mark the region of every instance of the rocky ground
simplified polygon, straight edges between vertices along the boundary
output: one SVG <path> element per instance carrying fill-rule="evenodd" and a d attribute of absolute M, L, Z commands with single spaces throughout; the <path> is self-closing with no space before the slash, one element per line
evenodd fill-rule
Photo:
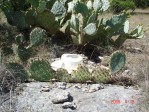
<path fill-rule="evenodd" d="M 13 102 L 15 105 L 15 112 L 146 112 L 149 108 L 144 104 L 144 100 L 141 94 L 140 89 L 136 89 L 132 87 L 125 88 L 122 86 L 111 85 L 91 84 L 85 85 L 87 84 L 69 84 L 62 82 L 51 83 L 45 82 L 46 83 L 37 82 L 33 82 L 31 83 L 22 84 L 18 89 L 22 90 L 17 96 L 13 97 L 12 96 L 12 101 L 17 98 L 18 99 Z M 3 103 L 3 106 L 0 106 L 0 110 L 2 110 L 2 112 L 7 112 L 7 110 L 5 110 L 5 104 L 10 103 L 9 100 L 8 100 Z"/>

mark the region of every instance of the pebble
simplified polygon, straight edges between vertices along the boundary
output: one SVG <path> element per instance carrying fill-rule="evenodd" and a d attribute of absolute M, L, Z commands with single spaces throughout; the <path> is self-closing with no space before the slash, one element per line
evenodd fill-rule
<path fill-rule="evenodd" d="M 98 84 L 92 84 L 89 90 L 87 91 L 90 93 L 95 92 L 101 89 L 105 89 L 104 88 L 102 85 Z"/>
<path fill-rule="evenodd" d="M 41 92 L 49 92 L 50 90 L 50 88 L 42 88 Z"/>
<path fill-rule="evenodd" d="M 73 100 L 73 98 L 69 92 L 65 91 L 62 92 L 54 94 L 52 101 L 52 103 L 57 104 L 58 104 L 71 101 Z"/>
<path fill-rule="evenodd" d="M 68 109 L 69 108 L 73 110 L 77 108 L 77 105 L 75 103 L 71 102 L 65 102 L 62 106 L 63 109 Z"/>
<path fill-rule="evenodd" d="M 66 89 L 67 83 L 65 82 L 57 82 L 56 84 L 59 89 Z"/>

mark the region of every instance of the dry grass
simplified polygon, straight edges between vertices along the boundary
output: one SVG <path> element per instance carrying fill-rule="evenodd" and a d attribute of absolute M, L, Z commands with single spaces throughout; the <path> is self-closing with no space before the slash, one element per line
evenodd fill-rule
<path fill-rule="evenodd" d="M 17 83 L 16 79 L 15 79 L 13 74 L 11 72 L 5 68 L 5 66 L 1 64 L 0 67 L 0 108 L 1 112 L 13 112 L 13 111 L 15 107 L 13 104 L 14 104 L 14 99 L 13 101 L 14 94 L 14 90 L 17 85 Z"/>

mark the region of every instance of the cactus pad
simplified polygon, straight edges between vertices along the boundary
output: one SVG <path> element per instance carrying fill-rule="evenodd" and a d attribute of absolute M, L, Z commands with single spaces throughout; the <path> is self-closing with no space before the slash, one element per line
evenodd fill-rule
<path fill-rule="evenodd" d="M 38 12 L 42 13 L 46 8 L 46 1 L 41 1 L 43 0 L 39 1 L 39 5 L 37 9 L 38 11 Z"/>
<path fill-rule="evenodd" d="M 125 64 L 126 58 L 125 54 L 121 51 L 116 51 L 111 55 L 110 64 L 109 62 L 109 67 L 112 73 L 114 73 L 118 72 L 123 68 Z"/>
<path fill-rule="evenodd" d="M 17 80 L 21 80 L 21 82 L 23 82 L 27 80 L 28 80 L 28 75 L 24 68 L 21 64 L 15 63 L 7 63 L 6 66 L 9 71 L 10 69 L 10 71 L 12 74 L 12 76 L 13 74 L 16 79 Z"/>
<path fill-rule="evenodd" d="M 84 29 L 85 34 L 92 36 L 96 34 L 97 32 L 96 24 L 95 23 L 91 23 L 87 25 Z"/>
<path fill-rule="evenodd" d="M 30 9 L 26 12 L 25 17 L 25 21 L 30 25 L 34 25 L 35 23 L 35 15 L 36 15 L 34 10 L 32 9 Z"/>
<path fill-rule="evenodd" d="M 58 31 L 59 25 L 57 21 L 55 21 L 55 17 L 53 13 L 47 10 L 43 11 L 42 13 L 38 13 L 36 17 L 36 24 L 39 26 L 43 27 L 43 28 L 48 30 L 52 33 L 56 33 Z"/>
<path fill-rule="evenodd" d="M 18 56 L 21 60 L 21 61 L 25 62 L 26 61 L 31 57 L 31 53 L 30 49 L 27 49 L 21 45 L 19 45 L 17 51 Z"/>
<path fill-rule="evenodd" d="M 77 71 L 73 71 L 72 74 L 72 80 L 75 82 L 80 83 L 84 83 L 89 80 L 91 79 L 91 74 L 88 69 L 87 67 L 81 65 L 79 66 L 78 67 Z"/>
<path fill-rule="evenodd" d="M 53 78 L 53 75 L 54 71 L 53 71 L 51 67 L 50 69 L 49 63 L 45 61 L 41 60 L 43 61 L 38 60 L 37 61 L 33 61 L 30 66 L 30 70 L 31 76 L 32 78 L 38 81 L 48 81 Z"/>
<path fill-rule="evenodd" d="M 108 83 L 112 81 L 112 76 L 111 76 L 109 71 L 105 69 L 97 68 L 95 68 L 97 69 L 93 71 L 92 76 L 95 83 Z"/>
<path fill-rule="evenodd" d="M 66 82 L 70 82 L 71 80 L 71 76 L 67 71 L 67 70 L 61 68 L 57 70 L 56 73 L 56 77 L 59 81 Z"/>
<path fill-rule="evenodd" d="M 87 17 L 89 13 L 88 7 L 83 3 L 78 1 L 75 5 L 74 8 L 75 13 L 78 13 L 76 14 L 80 13 L 85 17 Z"/>
<path fill-rule="evenodd" d="M 65 16 L 66 12 L 66 10 L 64 6 L 61 2 L 57 1 L 56 1 L 53 6 L 51 10 L 51 11 L 56 17 L 61 18 Z"/>
<path fill-rule="evenodd" d="M 30 41 L 31 45 L 30 46 L 32 47 L 40 45 L 42 42 L 43 44 L 43 42 L 47 36 L 46 33 L 46 31 L 42 29 L 37 27 L 38 28 L 33 29 L 30 34 Z"/>

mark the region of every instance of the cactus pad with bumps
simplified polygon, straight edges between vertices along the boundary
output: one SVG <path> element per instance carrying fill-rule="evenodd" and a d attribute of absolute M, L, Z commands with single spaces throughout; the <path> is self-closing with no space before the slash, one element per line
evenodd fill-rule
<path fill-rule="evenodd" d="M 22 82 L 26 81 L 27 79 L 28 81 L 28 75 L 24 68 L 21 64 L 17 63 L 7 63 L 6 66 L 7 69 L 11 71 L 9 72 L 13 73 L 11 74 L 15 76 L 14 77 L 17 79 L 15 80 L 20 80 Z"/>
<path fill-rule="evenodd" d="M 72 80 L 75 82 L 80 83 L 84 83 L 89 80 L 91 79 L 91 75 L 87 67 L 83 66 L 84 65 L 79 65 L 77 71 L 73 71 L 72 74 Z"/>
<path fill-rule="evenodd" d="M 95 68 L 97 69 L 93 71 L 92 76 L 95 83 L 108 83 L 112 81 L 112 76 L 110 75 L 110 71 L 106 70 L 107 69 Z"/>
<path fill-rule="evenodd" d="M 124 53 L 125 52 L 120 51 L 116 51 L 111 55 L 110 64 L 109 62 L 109 67 L 112 73 L 116 73 L 120 71 L 124 66 L 125 65 L 126 57 Z"/>
<path fill-rule="evenodd" d="M 56 79 L 60 80 L 58 81 L 67 82 L 71 82 L 71 74 L 68 73 L 67 70 L 61 68 L 57 70 L 56 73 Z"/>
<path fill-rule="evenodd" d="M 53 71 L 51 67 L 50 69 L 49 63 L 45 61 L 41 60 L 42 61 L 38 60 L 37 61 L 33 61 L 30 66 L 30 70 L 31 76 L 32 78 L 38 81 L 50 81 L 53 77 L 54 71 Z"/>

